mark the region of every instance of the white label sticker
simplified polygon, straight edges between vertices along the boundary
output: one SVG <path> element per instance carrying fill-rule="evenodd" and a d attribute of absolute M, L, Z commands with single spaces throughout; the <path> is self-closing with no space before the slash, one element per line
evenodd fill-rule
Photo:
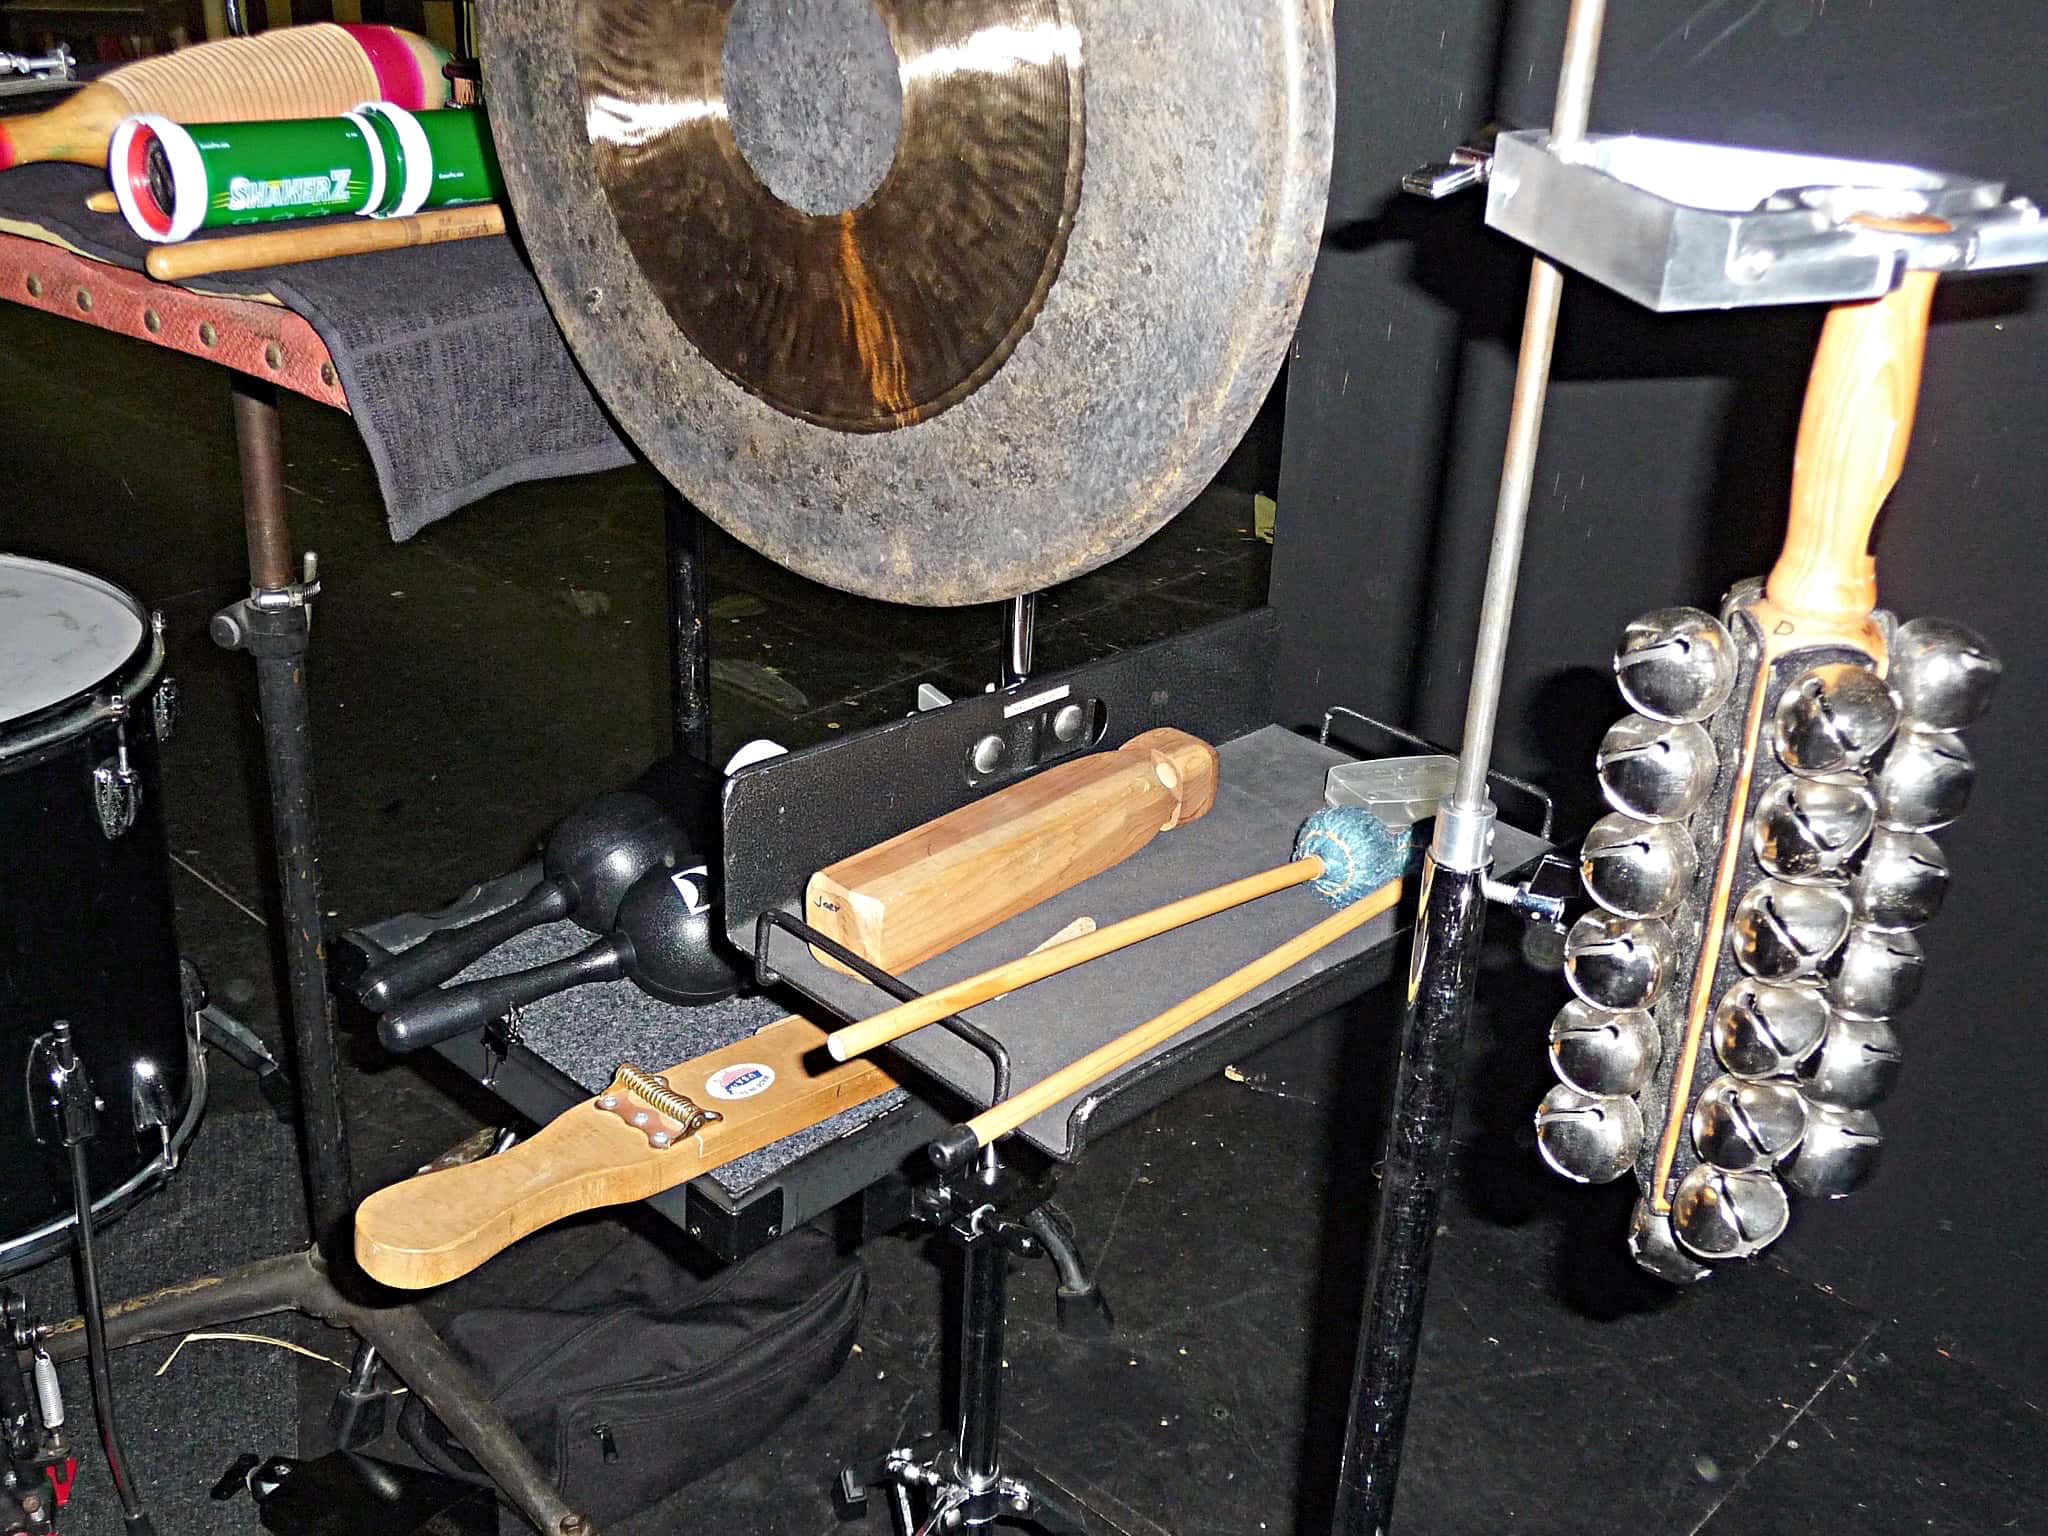
<path fill-rule="evenodd" d="M 671 884 L 683 902 L 689 915 L 696 916 L 708 910 L 710 904 L 706 896 L 708 884 L 708 865 L 701 864 L 676 872 L 670 876 Z"/>
<path fill-rule="evenodd" d="M 774 1083 L 776 1073 L 764 1063 L 743 1063 L 719 1069 L 706 1080 L 705 1089 L 713 1098 L 730 1101 L 750 1098 L 767 1090 Z"/>

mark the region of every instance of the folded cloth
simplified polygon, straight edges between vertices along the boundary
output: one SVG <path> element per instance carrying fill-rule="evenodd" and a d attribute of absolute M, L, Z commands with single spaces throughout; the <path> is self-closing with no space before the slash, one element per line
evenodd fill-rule
<path fill-rule="evenodd" d="M 392 537 L 401 540 L 498 489 L 532 480 L 593 472 L 628 464 L 633 456 L 592 392 L 556 326 L 536 280 L 512 238 L 499 236 L 196 278 L 184 286 L 209 294 L 270 295 L 305 318 L 325 342 L 376 471 Z M 90 212 L 85 199 L 107 183 L 103 171 L 69 164 L 30 164 L 0 173 L 0 227 L 39 232 L 100 260 L 141 271 L 147 247 L 118 215 Z"/>

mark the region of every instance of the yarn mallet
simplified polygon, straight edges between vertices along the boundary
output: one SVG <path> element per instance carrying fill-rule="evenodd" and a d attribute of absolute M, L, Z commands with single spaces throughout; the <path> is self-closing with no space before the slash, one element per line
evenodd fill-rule
<path fill-rule="evenodd" d="M 1306 881 L 1338 911 L 1282 945 L 935 1139 L 927 1150 L 941 1170 L 954 1170 L 982 1148 L 1160 1046 L 1260 986 L 1272 980 L 1394 907 L 1400 901 L 1410 853 L 1409 833 L 1391 829 L 1362 807 L 1329 807 L 1309 817 L 1295 839 L 1296 865 L 1314 863 L 1322 870 Z M 1047 953 L 1048 957 L 1089 941 L 1082 939 Z"/>
<path fill-rule="evenodd" d="M 1133 916 L 1067 942 L 999 965 L 832 1032 L 825 1042 L 833 1059 L 846 1061 L 965 1009 L 1174 929 L 1292 887 L 1309 882 L 1334 905 L 1345 906 L 1372 893 L 1400 874 L 1410 854 L 1407 831 L 1396 832 L 1361 807 L 1329 807 L 1312 814 L 1298 831 L 1292 862 L 1217 886 Z"/>

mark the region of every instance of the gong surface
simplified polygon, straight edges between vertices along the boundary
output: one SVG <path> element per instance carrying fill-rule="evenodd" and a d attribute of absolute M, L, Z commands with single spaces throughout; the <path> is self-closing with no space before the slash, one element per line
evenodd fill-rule
<path fill-rule="evenodd" d="M 948 605 L 1000 599 L 1074 577 L 1127 550 L 1174 515 L 1208 482 L 1248 425 L 1286 352 L 1321 235 L 1331 143 L 1330 21 L 1324 0 L 645 0 L 494 0 L 482 19 L 492 118 L 521 236 L 577 358 L 627 433 L 660 472 L 729 531 L 783 565 L 839 588 L 899 602 Z"/>

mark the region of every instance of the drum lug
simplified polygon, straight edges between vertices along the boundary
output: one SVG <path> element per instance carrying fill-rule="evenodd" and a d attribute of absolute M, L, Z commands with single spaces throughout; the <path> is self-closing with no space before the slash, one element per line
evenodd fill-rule
<path fill-rule="evenodd" d="M 155 739 L 160 745 L 169 741 L 174 734 L 182 709 L 182 697 L 180 688 L 175 678 L 166 676 L 160 682 L 151 699 L 152 725 Z"/>
<path fill-rule="evenodd" d="M 114 722 L 116 733 L 116 754 L 96 766 L 92 772 L 94 803 L 103 834 L 110 840 L 116 839 L 133 827 L 141 806 L 142 788 L 140 776 L 130 761 L 126 736 L 126 723 L 130 710 L 125 700 L 116 697 L 106 702 L 105 713 Z"/>
<path fill-rule="evenodd" d="M 151 1129 L 158 1130 L 163 1142 L 162 1161 L 164 1172 L 174 1171 L 178 1159 L 171 1142 L 173 1113 L 169 1090 L 162 1074 L 151 1059 L 140 1056 L 131 1068 L 131 1116 L 135 1132 L 139 1136 Z"/>

